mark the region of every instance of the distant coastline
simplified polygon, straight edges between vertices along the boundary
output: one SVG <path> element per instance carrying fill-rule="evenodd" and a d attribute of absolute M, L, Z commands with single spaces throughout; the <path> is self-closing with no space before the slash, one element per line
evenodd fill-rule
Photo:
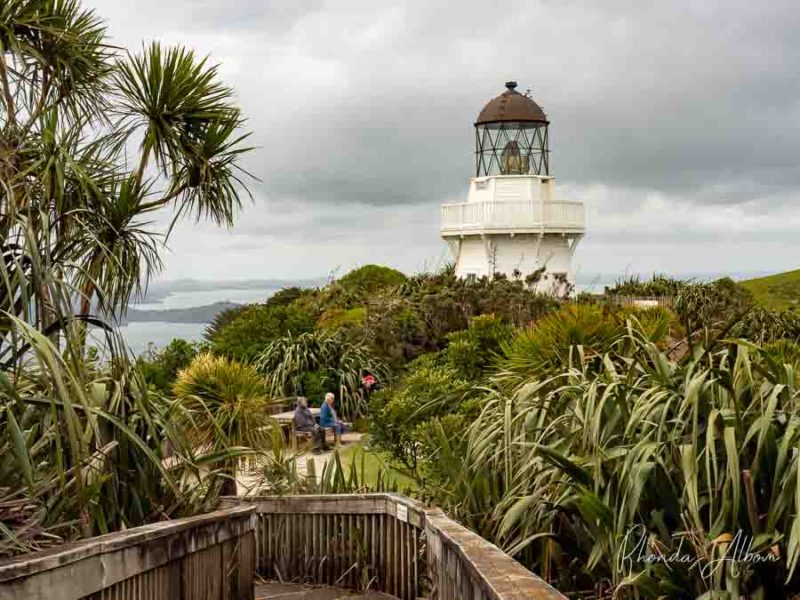
<path fill-rule="evenodd" d="M 121 325 L 133 322 L 154 322 L 177 323 L 210 323 L 218 313 L 231 308 L 242 306 L 242 304 L 225 301 L 220 301 L 211 304 L 185 308 L 179 308 L 155 310 L 147 310 L 129 309 L 120 321 Z"/>
<path fill-rule="evenodd" d="M 127 313 L 118 323 L 122 326 L 131 323 L 208 324 L 222 311 L 252 302 L 263 302 L 276 291 L 288 287 L 299 287 L 310 288 L 325 285 L 326 277 L 292 280 L 270 279 L 256 279 L 221 281 L 186 279 L 155 282 L 149 286 L 145 295 L 138 303 L 130 306 Z M 604 286 L 624 277 L 604 275 L 578 274 L 578 291 L 602 292 Z M 695 274 L 684 276 L 688 279 L 708 280 L 722 275 Z M 182 296 L 183 306 L 169 307 L 169 299 Z M 744 279 L 746 274 L 733 274 L 734 279 Z M 248 291 L 254 292 L 248 295 Z"/>

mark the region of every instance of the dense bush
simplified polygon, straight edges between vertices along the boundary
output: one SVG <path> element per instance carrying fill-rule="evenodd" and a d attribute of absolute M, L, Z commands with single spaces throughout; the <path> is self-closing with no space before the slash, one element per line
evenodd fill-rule
<path fill-rule="evenodd" d="M 371 401 L 371 431 L 374 442 L 387 450 L 415 476 L 422 479 L 433 474 L 430 468 L 436 461 L 437 446 L 428 444 L 427 433 L 431 422 L 442 420 L 451 429 L 461 429 L 462 435 L 473 418 L 477 416 L 478 406 L 473 399 L 475 394 L 473 388 L 491 368 L 501 347 L 512 335 L 512 328 L 496 317 L 486 315 L 473 318 L 467 330 L 453 333 L 448 336 L 449 344 L 443 351 L 423 355 L 410 364 L 407 373 L 390 386 L 374 395 Z"/>
<path fill-rule="evenodd" d="M 151 348 L 137 359 L 136 363 L 146 383 L 159 393 L 168 393 L 178 372 L 188 366 L 194 358 L 203 348 L 203 344 L 190 342 L 182 339 L 174 339 L 162 350 Z"/>
<path fill-rule="evenodd" d="M 479 315 L 492 314 L 505 323 L 517 327 L 525 326 L 558 307 L 559 303 L 552 298 L 530 291 L 522 281 L 485 278 L 473 281 L 456 278 L 451 268 L 438 273 L 418 275 L 409 279 L 404 285 L 393 291 L 374 296 L 370 301 L 367 322 L 369 335 L 376 346 L 394 368 L 400 368 L 406 362 L 425 352 L 438 351 L 446 345 L 450 333 L 467 329 L 471 318 Z"/>
<path fill-rule="evenodd" d="M 620 343 L 611 345 L 596 369 L 584 370 L 550 364 L 518 386 L 485 394 L 481 415 L 470 428 L 467 454 L 461 459 L 444 456 L 441 463 L 451 467 L 447 492 L 439 497 L 454 514 L 553 581 L 558 588 L 599 598 L 663 598 L 736 597 L 761 598 L 787 597 L 800 588 L 795 567 L 800 556 L 798 475 L 800 456 L 790 449 L 800 444 L 799 348 L 786 341 L 763 351 L 746 344 L 719 344 L 677 363 L 632 323 L 631 329 L 616 332 Z M 762 559 L 748 562 L 721 561 L 741 536 Z M 644 534 L 644 553 L 651 557 L 656 548 L 666 557 L 676 552 L 689 557 L 686 563 L 641 560 L 632 548 Z"/>
<path fill-rule="evenodd" d="M 795 311 L 776 311 L 760 308 L 754 308 L 745 314 L 744 318 L 733 326 L 730 331 L 731 336 L 746 339 L 759 344 L 765 344 L 780 340 L 790 340 L 800 342 L 800 315 Z"/>
<path fill-rule="evenodd" d="M 348 273 L 336 282 L 341 287 L 348 290 L 357 290 L 366 294 L 370 294 L 382 289 L 394 287 L 401 285 L 406 282 L 407 278 L 403 273 L 391 268 L 379 265 L 365 265 Z"/>
<path fill-rule="evenodd" d="M 371 424 L 371 433 L 374 442 L 391 453 L 393 457 L 406 466 L 415 476 L 419 477 L 418 465 L 424 454 L 418 443 L 416 428 L 429 420 L 440 416 L 470 410 L 462 402 L 464 393 L 468 392 L 470 381 L 464 378 L 440 356 L 428 354 L 419 358 L 410 365 L 409 371 L 398 383 L 376 393 L 370 402 Z"/>
<path fill-rule="evenodd" d="M 230 321 L 225 324 L 212 336 L 210 341 L 212 350 L 215 354 L 245 360 L 251 360 L 273 341 L 287 335 L 299 335 L 313 330 L 317 319 L 317 314 L 306 307 L 293 302 L 288 304 L 260 304 L 248 305 L 240 310 Z"/>

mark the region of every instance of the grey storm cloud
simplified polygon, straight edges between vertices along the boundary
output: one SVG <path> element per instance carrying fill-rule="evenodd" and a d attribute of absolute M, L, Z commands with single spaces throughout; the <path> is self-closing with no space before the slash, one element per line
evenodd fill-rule
<path fill-rule="evenodd" d="M 235 89 L 257 148 L 247 159 L 246 167 L 260 179 L 251 186 L 257 199 L 232 234 L 276 241 L 284 252 L 291 239 L 358 243 L 382 228 L 394 249 L 394 237 L 418 230 L 416 263 L 442 250 L 436 235 L 439 203 L 464 197 L 467 178 L 473 174 L 473 120 L 485 102 L 502 91 L 505 80 L 514 78 L 542 105 L 551 121 L 552 170 L 566 191 L 587 201 L 590 217 L 587 241 L 578 249 L 592 269 L 604 268 L 612 251 L 591 245 L 625 237 L 625 247 L 655 239 L 685 239 L 688 245 L 731 235 L 790 238 L 798 219 L 794 204 L 800 184 L 800 74 L 795 65 L 800 46 L 800 13 L 795 2 L 689 1 L 647 3 L 638 1 L 436 2 L 413 0 L 399 4 L 367 1 L 139 0 L 133 13 L 118 0 L 88 0 L 108 21 L 114 41 L 133 48 L 150 39 L 186 44 L 220 62 L 224 79 Z M 688 251 L 677 267 L 692 259 Z"/>
<path fill-rule="evenodd" d="M 543 105 L 552 122 L 553 164 L 557 176 L 574 182 L 698 191 L 727 181 L 789 187 L 800 183 L 796 157 L 800 147 L 800 78 L 796 66 L 800 12 L 794 2 L 503 2 L 492 4 L 475 1 L 452 3 L 408 2 L 402 5 L 367 2 L 284 2 L 187 0 L 167 3 L 141 2 L 137 13 L 144 17 L 168 4 L 166 19 L 142 22 L 141 37 L 166 37 L 177 27 L 208 41 L 227 38 L 239 45 L 235 55 L 213 53 L 217 60 L 233 59 L 241 66 L 227 78 L 239 93 L 259 150 L 247 164 L 263 181 L 259 188 L 271 196 L 300 195 L 310 200 L 396 204 L 459 193 L 472 169 L 472 121 L 485 101 L 502 91 L 505 79 L 516 78 Z M 115 16 L 121 7 L 98 4 L 115 33 L 137 15 Z"/>

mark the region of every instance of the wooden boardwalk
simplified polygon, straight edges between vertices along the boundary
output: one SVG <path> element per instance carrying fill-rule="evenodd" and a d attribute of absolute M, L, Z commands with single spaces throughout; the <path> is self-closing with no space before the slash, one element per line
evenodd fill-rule
<path fill-rule="evenodd" d="M 375 591 L 361 592 L 332 587 L 272 582 L 255 586 L 255 600 L 337 600 L 341 599 L 352 600 L 391 600 L 395 597 Z"/>

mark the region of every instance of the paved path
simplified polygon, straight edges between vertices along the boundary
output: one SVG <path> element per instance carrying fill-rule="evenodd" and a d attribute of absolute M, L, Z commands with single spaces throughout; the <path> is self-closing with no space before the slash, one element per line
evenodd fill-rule
<path fill-rule="evenodd" d="M 308 463 L 313 461 L 315 474 L 318 479 L 321 477 L 325 463 L 333 458 L 334 450 L 332 444 L 330 451 L 318 454 L 307 451 L 297 455 L 295 459 L 299 477 L 305 477 L 308 473 Z M 237 491 L 239 496 L 244 496 L 258 493 L 259 488 L 263 482 L 262 475 L 258 469 L 249 472 L 241 469 L 237 472 Z M 341 444 L 338 449 L 342 450 L 361 441 L 365 434 L 357 432 L 346 432 L 341 437 Z"/>
<path fill-rule="evenodd" d="M 329 460 L 333 459 L 334 449 L 331 445 L 331 450 L 327 452 L 316 454 L 308 451 L 296 457 L 298 474 L 304 476 L 308 473 L 308 462 L 312 460 L 317 478 L 321 476 L 325 463 Z M 364 436 L 364 433 L 354 432 L 347 432 L 341 435 L 341 443 L 340 450 L 357 443 L 361 441 Z"/>
<path fill-rule="evenodd" d="M 337 600 L 341 599 L 352 600 L 390 600 L 395 597 L 374 591 L 360 592 L 338 588 L 272 582 L 255 586 L 255 600 Z"/>

